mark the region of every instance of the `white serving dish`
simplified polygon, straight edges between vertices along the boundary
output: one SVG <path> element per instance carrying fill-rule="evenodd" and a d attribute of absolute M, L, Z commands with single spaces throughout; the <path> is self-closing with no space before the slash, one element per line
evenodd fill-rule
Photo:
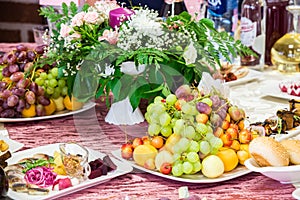
<path fill-rule="evenodd" d="M 245 166 L 239 165 L 238 167 L 231 171 L 223 174 L 219 177 L 215 178 L 209 178 L 205 177 L 202 173 L 198 173 L 190 175 L 185 175 L 178 177 L 177 177 L 170 175 L 166 175 L 154 170 L 150 170 L 138 165 L 132 160 L 127 160 L 121 157 L 121 151 L 120 149 L 112 152 L 113 156 L 114 156 L 125 163 L 126 163 L 137 169 L 150 174 L 164 178 L 171 180 L 188 183 L 203 184 L 220 182 L 229 180 L 242 176 L 251 172 L 251 171 L 246 168 Z"/>
<path fill-rule="evenodd" d="M 283 184 L 290 184 L 298 182 L 300 182 L 300 165 L 295 165 L 280 167 L 260 167 L 253 158 L 251 158 L 245 161 L 245 166 L 250 170 L 254 172 L 258 172 L 270 178 L 278 181 L 282 183 Z"/>

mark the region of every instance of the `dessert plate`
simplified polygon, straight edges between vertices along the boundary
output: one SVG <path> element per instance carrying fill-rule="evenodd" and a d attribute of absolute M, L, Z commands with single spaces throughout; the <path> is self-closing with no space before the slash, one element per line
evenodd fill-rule
<path fill-rule="evenodd" d="M 245 167 L 240 165 L 235 169 L 230 172 L 225 173 L 219 177 L 217 178 L 208 178 L 201 174 L 202 173 L 198 173 L 191 175 L 184 175 L 180 177 L 176 177 L 171 175 L 166 175 L 159 172 L 158 171 L 150 170 L 138 165 L 133 161 L 127 160 L 122 158 L 121 154 L 121 150 L 116 150 L 111 153 L 116 157 L 125 163 L 129 164 L 133 167 L 142 171 L 158 176 L 168 179 L 182 182 L 193 183 L 213 183 L 225 181 L 242 176 L 249 173 L 252 172 Z"/>
<path fill-rule="evenodd" d="M 87 102 L 89 103 L 85 103 L 83 107 L 81 109 L 73 111 L 64 110 L 59 112 L 57 112 L 51 115 L 47 116 L 36 117 L 28 118 L 0 118 L 0 122 L 20 122 L 33 121 L 49 119 L 63 117 L 80 113 L 90 109 L 96 105 L 94 102 Z"/>
<path fill-rule="evenodd" d="M 51 191 L 46 195 L 29 195 L 26 193 L 22 193 L 14 192 L 10 188 L 8 192 L 8 196 L 12 199 L 19 200 L 36 200 L 51 199 L 55 199 L 80 190 L 103 183 L 111 179 L 125 174 L 131 172 L 133 168 L 129 164 L 121 162 L 115 158 L 111 157 L 111 159 L 118 168 L 115 170 L 110 172 L 106 175 L 101 176 L 94 179 L 89 179 L 77 185 L 58 191 Z M 35 148 L 17 152 L 12 155 L 12 157 L 7 160 L 8 164 L 13 164 L 17 162 L 23 158 L 27 158 L 37 153 L 44 153 L 49 155 L 53 155 L 55 151 L 59 151 L 59 143 L 55 143 L 57 144 L 52 144 Z M 100 152 L 87 148 L 89 152 L 89 156 L 88 160 L 90 161 L 94 160 L 98 158 L 102 158 L 106 155 Z"/>
<path fill-rule="evenodd" d="M 300 97 L 298 96 L 290 95 L 286 93 L 281 91 L 279 87 L 279 83 L 283 81 L 269 80 L 271 81 L 268 81 L 264 82 L 264 84 L 262 88 L 263 93 L 265 96 L 269 96 L 277 98 L 279 98 L 287 100 L 295 99 L 296 100 L 300 100 Z"/>
<path fill-rule="evenodd" d="M 223 83 L 228 86 L 233 86 L 237 85 L 251 81 L 253 81 L 258 79 L 262 76 L 262 72 L 257 71 L 255 70 L 249 69 L 249 71 L 247 75 L 241 78 L 239 78 L 236 80 Z"/>

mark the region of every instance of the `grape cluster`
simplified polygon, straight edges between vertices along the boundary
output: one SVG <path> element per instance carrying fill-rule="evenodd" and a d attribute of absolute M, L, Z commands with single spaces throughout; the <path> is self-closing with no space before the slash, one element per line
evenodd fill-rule
<path fill-rule="evenodd" d="M 66 82 L 65 77 L 63 77 L 59 78 L 58 73 L 58 68 L 56 67 L 52 67 L 48 72 L 44 71 L 42 72 L 37 74 L 34 81 L 45 90 L 45 92 L 48 97 L 56 99 L 57 98 L 61 96 L 66 96 L 68 92 L 68 88 Z"/>
<path fill-rule="evenodd" d="M 26 46 L 22 45 L 18 45 L 15 50 L 6 53 L 0 57 L 0 65 L 1 71 L 0 80 L 0 117 L 5 118 L 22 117 L 22 111 L 34 106 L 36 115 L 41 116 L 45 114 L 43 107 L 50 104 L 49 98 L 45 96 L 45 92 L 43 88 L 39 86 L 34 82 L 30 78 L 32 69 L 35 61 L 39 56 L 43 55 L 45 46 L 44 45 L 38 46 L 33 50 L 29 50 Z"/>
<path fill-rule="evenodd" d="M 216 94 L 202 95 L 197 89 L 191 90 L 190 86 L 180 86 L 174 94 L 170 94 L 164 99 L 159 96 L 154 99 L 154 102 L 149 105 L 145 114 L 146 119 L 149 124 L 148 129 L 149 136 L 161 135 L 167 139 L 169 137 L 173 134 L 176 134 L 180 136 L 178 143 L 174 144 L 171 150 L 173 154 L 173 159 L 172 174 L 175 176 L 180 176 L 184 174 L 193 174 L 199 172 L 201 169 L 201 159 L 210 154 L 216 154 L 223 145 L 222 140 L 214 135 L 215 128 L 223 126 L 221 125 L 226 116 L 228 107 L 228 101 Z"/>

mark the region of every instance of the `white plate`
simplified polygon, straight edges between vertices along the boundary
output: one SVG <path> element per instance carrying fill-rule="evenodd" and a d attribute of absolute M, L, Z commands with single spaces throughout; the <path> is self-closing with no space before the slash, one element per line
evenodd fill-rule
<path fill-rule="evenodd" d="M 17 151 L 23 147 L 25 145 L 21 143 L 16 141 L 12 140 L 9 138 L 5 136 L 0 136 L 0 140 L 4 140 L 9 146 L 9 151 L 12 153 Z"/>
<path fill-rule="evenodd" d="M 249 71 L 247 75 L 241 78 L 239 78 L 236 80 L 223 83 L 228 86 L 232 86 L 237 85 L 251 81 L 258 79 L 262 76 L 262 72 L 257 71 L 255 70 L 249 69 Z"/>
<path fill-rule="evenodd" d="M 245 160 L 245 166 L 250 170 L 256 172 L 258 172 L 270 178 L 278 181 L 284 184 L 288 184 L 293 183 L 300 182 L 300 165 L 295 165 L 280 167 L 260 167 L 253 158 L 252 158 Z"/>
<path fill-rule="evenodd" d="M 286 130 L 287 134 L 277 134 L 270 136 L 272 137 L 278 141 L 280 141 L 290 138 L 294 137 L 300 134 L 300 128 L 299 126 L 297 127 L 292 130 L 287 131 Z"/>
<path fill-rule="evenodd" d="M 288 100 L 294 99 L 296 100 L 300 100 L 300 97 L 298 96 L 290 95 L 286 93 L 281 91 L 279 87 L 279 83 L 283 81 L 279 81 L 271 80 L 264 82 L 264 83 L 262 91 L 264 92 L 265 96 L 269 96 L 283 99 Z"/>
<path fill-rule="evenodd" d="M 48 116 L 35 117 L 29 118 L 0 118 L 0 122 L 20 122 L 33 121 L 49 119 L 61 117 L 72 115 L 83 112 L 90 109 L 91 108 L 95 106 L 95 103 L 93 102 L 87 102 L 89 103 L 85 103 L 83 107 L 81 109 L 73 111 L 70 111 L 66 110 L 58 112 Z"/>
<path fill-rule="evenodd" d="M 21 193 L 15 192 L 9 189 L 8 193 L 8 197 L 17 200 L 32 200 L 53 199 L 58 198 L 68 194 L 73 193 L 80 190 L 108 181 L 113 178 L 123 175 L 132 171 L 133 168 L 128 164 L 119 161 L 111 157 L 112 161 L 116 164 L 117 168 L 116 170 L 110 172 L 106 175 L 93 179 L 89 179 L 77 185 L 64 189 L 60 191 L 50 191 L 48 195 L 29 195 L 25 193 Z M 13 164 L 22 158 L 29 157 L 37 153 L 45 153 L 49 155 L 53 155 L 55 150 L 59 151 L 59 143 L 55 143 L 57 144 L 52 144 L 22 151 L 13 154 L 11 158 L 7 160 L 9 164 Z M 89 152 L 89 162 L 98 158 L 102 158 L 106 155 L 100 152 L 87 148 Z"/>
<path fill-rule="evenodd" d="M 243 166 L 239 166 L 235 169 L 230 172 L 225 173 L 219 177 L 217 178 L 208 178 L 199 173 L 191 175 L 184 175 L 180 177 L 176 177 L 171 175 L 166 175 L 161 173 L 157 171 L 147 169 L 138 165 L 133 161 L 130 161 L 122 158 L 121 154 L 121 150 L 116 150 L 111 153 L 115 156 L 115 157 L 125 162 L 130 164 L 133 167 L 142 171 L 158 176 L 168 179 L 182 182 L 193 183 L 213 183 L 225 181 L 250 173 L 250 170 Z"/>

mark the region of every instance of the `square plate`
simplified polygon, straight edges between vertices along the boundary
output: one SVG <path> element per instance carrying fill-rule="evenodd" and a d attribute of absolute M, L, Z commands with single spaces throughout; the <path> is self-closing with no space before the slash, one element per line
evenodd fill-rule
<path fill-rule="evenodd" d="M 108 181 L 113 178 L 123 175 L 132 171 L 133 168 L 128 164 L 123 163 L 116 159 L 111 156 L 111 159 L 117 167 L 117 169 L 108 173 L 109 174 L 93 179 L 89 179 L 77 185 L 58 191 L 50 191 L 48 195 L 29 195 L 26 193 L 20 193 L 13 191 L 10 188 L 8 192 L 8 197 L 17 200 L 32 200 L 53 199 L 58 198 L 68 194 L 73 193 L 98 184 Z M 11 158 L 7 160 L 8 164 L 13 164 L 17 162 L 23 158 L 29 157 L 37 153 L 44 153 L 49 155 L 53 155 L 55 151 L 59 151 L 59 143 L 54 143 L 56 144 L 52 144 L 35 148 L 22 151 L 13 154 Z M 91 149 L 87 148 L 89 152 L 89 161 L 96 160 L 94 159 L 101 158 L 101 159 L 106 155 L 99 152 Z"/>

